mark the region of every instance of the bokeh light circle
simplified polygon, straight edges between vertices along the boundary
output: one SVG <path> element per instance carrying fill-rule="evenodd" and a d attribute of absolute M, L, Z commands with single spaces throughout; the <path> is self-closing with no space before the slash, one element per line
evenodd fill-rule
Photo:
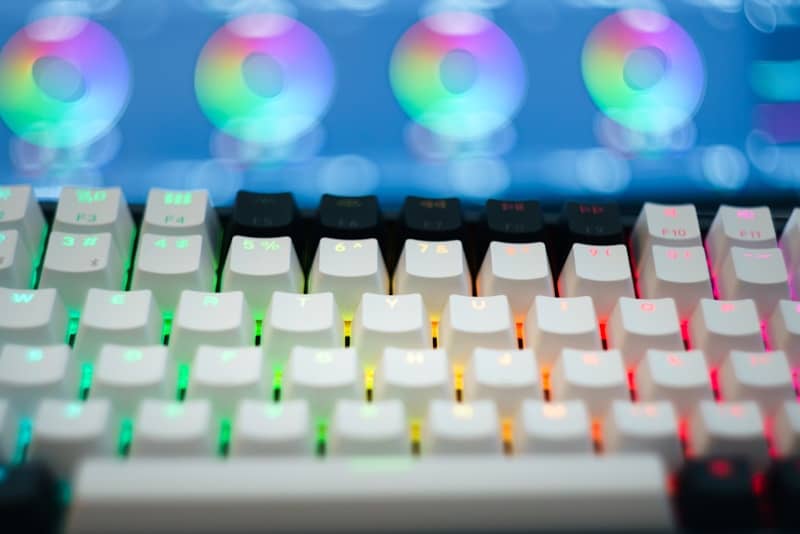
<path fill-rule="evenodd" d="M 587 89 L 594 102 L 609 118 L 633 130 L 650 133 L 666 133 L 683 125 L 692 118 L 702 102 L 705 89 L 705 71 L 701 56 L 693 40 L 683 28 L 670 18 L 656 11 L 626 10 L 607 17 L 596 26 L 586 41 L 582 56 L 582 72 Z"/>
<path fill-rule="evenodd" d="M 268 145 L 289 143 L 314 127 L 328 108 L 334 87 L 334 67 L 328 50 L 316 34 L 305 25 L 289 17 L 278 14 L 250 14 L 232 20 L 214 34 L 206 44 L 198 60 L 195 73 L 195 87 L 197 100 L 208 119 L 220 130 L 241 140 Z"/>
<path fill-rule="evenodd" d="M 390 66 L 390 81 L 397 100 L 408 115 L 419 124 L 440 135 L 460 139 L 484 137 L 506 125 L 518 110 L 526 91 L 526 74 L 520 54 L 513 42 L 499 27 L 481 15 L 469 12 L 440 12 L 426 18 L 411 27 L 402 37 L 394 49 Z"/>
<path fill-rule="evenodd" d="M 128 100 L 130 85 L 129 66 L 124 52 L 118 41 L 102 26 L 85 18 L 70 16 L 54 16 L 36 20 L 12 36 L 0 53 L 0 117 L 17 136 L 32 144 L 55 148 L 82 146 L 91 143 L 110 131 L 123 112 Z"/>

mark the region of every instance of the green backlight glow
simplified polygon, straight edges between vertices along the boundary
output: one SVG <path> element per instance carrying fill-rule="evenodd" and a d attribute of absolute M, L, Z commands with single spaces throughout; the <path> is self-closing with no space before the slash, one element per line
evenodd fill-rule
<path fill-rule="evenodd" d="M 70 345 L 74 344 L 75 335 L 77 334 L 80 322 L 80 310 L 69 309 L 69 317 L 66 335 L 66 343 Z"/>
<path fill-rule="evenodd" d="M 49 229 L 49 225 L 45 223 L 42 228 L 37 252 L 34 256 L 30 281 L 30 288 L 35 289 L 38 283 L 40 272 L 40 268 L 45 250 Z"/>
<path fill-rule="evenodd" d="M 27 418 L 21 418 L 19 422 L 17 437 L 16 448 L 13 459 L 14 464 L 18 464 L 24 462 L 30 442 L 32 434 L 32 421 Z"/>
<path fill-rule="evenodd" d="M 137 238 L 138 231 L 135 227 L 131 234 L 124 267 L 121 288 L 124 291 L 128 289 L 131 277 L 135 243 Z"/>
<path fill-rule="evenodd" d="M 229 447 L 230 443 L 231 431 L 232 425 L 230 419 L 222 419 L 220 423 L 220 427 L 218 447 L 218 454 L 223 457 L 228 455 Z"/>
<path fill-rule="evenodd" d="M 78 396 L 79 400 L 85 400 L 88 398 L 93 379 L 93 363 L 83 363 L 81 367 L 81 372 Z"/>
<path fill-rule="evenodd" d="M 178 369 L 177 381 L 176 388 L 176 396 L 178 401 L 182 401 L 185 397 L 186 391 L 188 386 L 190 375 L 190 364 L 179 364 Z"/>
<path fill-rule="evenodd" d="M 324 419 L 321 419 L 316 422 L 316 433 L 317 451 L 317 455 L 324 456 L 326 452 L 327 435 L 328 427 L 328 421 Z"/>
<path fill-rule="evenodd" d="M 117 451 L 119 456 L 124 457 L 128 455 L 133 436 L 133 423 L 132 419 L 123 419 L 120 424 L 118 447 Z"/>

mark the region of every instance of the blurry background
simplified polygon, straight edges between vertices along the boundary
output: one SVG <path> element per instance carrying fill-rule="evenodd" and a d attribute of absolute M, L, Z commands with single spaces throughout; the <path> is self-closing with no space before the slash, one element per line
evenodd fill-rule
<path fill-rule="evenodd" d="M 63 184 L 122 185 L 130 202 L 142 202 L 149 187 L 210 188 L 218 205 L 231 204 L 237 190 L 293 191 L 302 205 L 315 206 L 321 193 L 378 194 L 386 208 L 398 205 L 406 194 L 451 195 L 476 203 L 492 195 L 534 199 L 556 203 L 567 197 L 604 196 L 632 202 L 650 198 L 721 201 L 744 192 L 755 198 L 796 198 L 800 174 L 800 0 L 671 0 L 667 1 L 555 0 L 96 0 L 45 2 L 17 0 L 0 3 L 0 42 L 5 43 L 28 24 L 46 17 L 75 15 L 95 20 L 120 42 L 129 63 L 128 105 L 99 138 L 72 146 L 47 146 L 27 141 L 5 124 L 0 127 L 0 183 L 31 181 L 42 198 L 55 197 Z M 198 58 L 211 37 L 230 21 L 254 13 L 279 13 L 298 20 L 317 35 L 330 57 L 310 67 L 318 73 L 330 64 L 329 97 L 317 95 L 325 108 L 292 138 L 267 142 L 230 135 L 209 119 L 198 101 L 195 79 Z M 518 49 L 523 81 L 510 78 L 521 97 L 505 122 L 488 132 L 464 137 L 445 135 L 415 121 L 397 99 L 389 76 L 393 52 L 407 30 L 429 16 L 459 10 L 472 10 L 496 24 Z M 686 32 L 702 58 L 701 99 L 682 124 L 666 130 L 646 131 L 631 129 L 603 114 L 584 83 L 581 58 L 588 36 L 605 18 L 630 7 L 665 14 Z M 287 75 L 276 81 L 275 64 L 263 61 L 265 93 L 294 90 Z M 455 82 L 469 83 L 479 65 L 465 64 L 454 58 Z M 642 76 L 652 72 L 654 60 L 645 58 Z"/>

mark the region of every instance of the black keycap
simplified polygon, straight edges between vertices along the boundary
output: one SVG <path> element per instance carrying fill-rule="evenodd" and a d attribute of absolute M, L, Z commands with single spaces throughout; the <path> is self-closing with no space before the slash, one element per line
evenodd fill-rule
<path fill-rule="evenodd" d="M 747 461 L 739 458 L 718 457 L 701 460 L 688 460 L 678 475 L 678 496 L 677 500 L 682 521 L 685 527 L 692 529 L 743 529 L 756 527 L 759 521 L 757 500 L 753 490 L 753 474 Z"/>
<path fill-rule="evenodd" d="M 228 240 L 234 236 L 263 237 L 297 237 L 299 216 L 297 206 L 291 193 L 255 193 L 241 190 L 237 195 L 228 230 Z"/>
<path fill-rule="evenodd" d="M 770 497 L 778 524 L 783 528 L 800 530 L 800 456 L 781 460 L 774 462 L 767 474 L 767 485 Z"/>
<path fill-rule="evenodd" d="M 373 196 L 349 197 L 331 195 L 325 194 L 322 198 L 317 219 L 319 237 L 328 237 L 344 239 L 350 239 L 381 238 L 381 215 L 377 197 Z"/>
<path fill-rule="evenodd" d="M 623 228 L 618 205 L 614 203 L 593 203 L 567 202 L 564 208 L 564 226 L 567 233 L 566 238 L 569 242 L 570 246 L 574 243 L 605 245 L 624 243 Z"/>
<path fill-rule="evenodd" d="M 530 243 L 544 240 L 544 223 L 540 206 L 538 202 L 530 200 L 526 201 L 509 201 L 492 199 L 486 203 L 485 226 L 487 233 L 487 242 L 498 241 L 516 243 Z"/>
<path fill-rule="evenodd" d="M 60 508 L 57 482 L 45 467 L 37 462 L 14 467 L 0 465 L 0 532 L 47 534 L 55 532 L 58 525 Z"/>
<path fill-rule="evenodd" d="M 436 199 L 417 197 L 406 197 L 400 217 L 401 237 L 403 241 L 409 238 L 436 241 L 463 239 L 463 221 L 460 203 L 457 198 Z"/>

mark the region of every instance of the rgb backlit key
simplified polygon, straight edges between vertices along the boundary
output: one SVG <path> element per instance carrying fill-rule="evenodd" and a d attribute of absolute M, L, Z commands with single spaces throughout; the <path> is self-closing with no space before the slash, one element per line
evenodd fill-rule
<path fill-rule="evenodd" d="M 677 311 L 673 299 L 635 299 L 622 297 L 618 302 L 607 325 L 608 346 L 620 350 L 628 368 L 636 367 L 642 359 L 648 349 L 683 350 L 683 343 Z"/>
<path fill-rule="evenodd" d="M 286 236 L 297 239 L 299 238 L 299 213 L 292 193 L 259 193 L 247 191 L 238 191 L 228 229 L 228 243 L 234 236 L 253 237 L 277 237 Z"/>
<path fill-rule="evenodd" d="M 332 418 L 329 438 L 331 455 L 401 455 L 410 451 L 405 410 L 402 402 L 395 400 L 380 401 L 369 403 L 363 401 L 341 400 L 336 403 Z"/>
<path fill-rule="evenodd" d="M 614 203 L 599 203 L 567 202 L 564 207 L 562 216 L 566 233 L 564 240 L 563 256 L 566 256 L 573 244 L 577 243 L 597 245 L 610 245 L 623 243 L 623 228 L 618 205 Z"/>
<path fill-rule="evenodd" d="M 29 253 L 35 254 L 39 249 L 45 222 L 44 216 L 31 186 L 27 185 L 17 186 L 0 186 L 0 231 L 16 230 Z"/>
<path fill-rule="evenodd" d="M 259 400 L 242 400 L 239 404 L 232 430 L 231 456 L 272 456 L 309 455 L 316 444 L 312 434 L 313 426 L 307 401 L 302 400 L 283 400 L 279 403 L 268 402 Z"/>
<path fill-rule="evenodd" d="M 731 351 L 729 357 L 722 366 L 720 373 L 720 382 L 723 398 L 732 401 L 754 400 L 758 403 L 764 415 L 771 416 L 776 412 L 784 401 L 795 399 L 795 394 L 791 370 L 785 355 L 782 351 L 760 352 Z"/>
<path fill-rule="evenodd" d="M 141 228 L 141 233 L 158 234 L 168 236 L 183 236 L 202 235 L 216 258 L 220 237 L 220 229 L 218 217 L 211 204 L 210 196 L 206 190 L 171 190 L 152 188 L 149 192 Z"/>
<path fill-rule="evenodd" d="M 28 288 L 32 280 L 32 259 L 24 244 L 20 239 L 18 230 L 5 230 L 0 232 L 0 287 L 20 289 Z"/>
<path fill-rule="evenodd" d="M 691 422 L 691 447 L 696 456 L 740 456 L 746 458 L 757 468 L 763 468 L 768 460 L 768 446 L 764 433 L 764 421 L 757 403 L 753 401 L 716 403 L 712 401 L 702 401 Z"/>
<path fill-rule="evenodd" d="M 759 352 L 765 350 L 758 316 L 755 304 L 752 300 L 720 301 L 702 299 L 690 322 L 691 338 L 691 347 L 702 350 L 705 354 L 709 365 L 713 368 L 718 366 L 726 360 L 731 350 L 737 350 Z"/>
<path fill-rule="evenodd" d="M 792 400 L 793 401 L 785 401 L 781 406 L 776 416 L 774 430 L 774 443 L 779 455 L 788 457 L 789 456 L 800 454 L 800 404 Z"/>
<path fill-rule="evenodd" d="M 729 300 L 752 299 L 756 304 L 760 317 L 764 319 L 769 318 L 780 300 L 790 298 L 787 272 L 782 253 L 779 248 L 767 248 L 759 249 L 732 247 L 722 264 L 717 281 L 720 298 Z"/>
<path fill-rule="evenodd" d="M 494 399 L 501 414 L 507 417 L 512 417 L 518 412 L 520 404 L 525 397 L 537 397 L 539 392 L 539 372 L 535 356 L 531 350 L 505 350 L 475 348 L 466 373 L 465 398 L 470 399 Z"/>
<path fill-rule="evenodd" d="M 92 381 L 92 396 L 111 400 L 115 420 L 133 417 L 141 400 L 147 398 L 167 400 L 174 395 L 174 381 L 168 369 L 169 365 L 167 348 L 162 345 L 124 345 L 104 344 L 101 349 L 93 370 Z"/>
<path fill-rule="evenodd" d="M 131 243 L 131 234 L 133 230 L 133 220 L 122 189 L 118 187 L 102 188 L 91 188 L 65 187 L 61 190 L 53 224 L 53 230 L 65 233 L 110 233 L 113 237 L 117 249 L 125 256 L 129 255 Z"/>
<path fill-rule="evenodd" d="M 283 394 L 286 399 L 306 399 L 309 404 L 310 413 L 314 419 L 330 416 L 338 399 L 360 399 L 364 396 L 362 375 L 359 370 L 356 352 L 352 349 L 320 349 L 304 347 L 296 347 L 291 353 L 287 367 L 283 375 Z"/>
<path fill-rule="evenodd" d="M 347 240 L 366 239 L 371 238 L 380 239 L 382 235 L 381 220 L 381 215 L 377 197 L 373 195 L 356 197 L 349 197 L 324 194 L 321 198 L 317 220 L 319 236 Z"/>
<path fill-rule="evenodd" d="M 550 368 L 565 347 L 590 350 L 600 350 L 602 346 L 594 305 L 590 297 L 561 298 L 537 296 L 528 314 L 525 324 L 527 346 L 533 349 L 541 365 Z"/>
<path fill-rule="evenodd" d="M 394 293 L 399 294 L 419 293 L 423 296 L 429 315 L 438 319 L 450 295 L 471 295 L 470 277 L 461 241 L 420 241 L 408 238 L 405 243 L 394 277 Z"/>
<path fill-rule="evenodd" d="M 695 310 L 700 299 L 713 297 L 711 280 L 703 247 L 669 247 L 654 245 L 644 256 L 638 272 L 638 289 L 641 297 L 650 299 L 663 298 L 671 298 L 675 301 L 681 320 L 687 320 Z"/>
<path fill-rule="evenodd" d="M 537 295 L 554 296 L 553 280 L 544 243 L 522 243 L 492 242 L 480 268 L 477 284 L 478 294 L 487 296 L 496 295 L 507 295 L 514 317 L 520 321 L 524 318 Z"/>
<path fill-rule="evenodd" d="M 15 290 L 0 287 L 0 346 L 9 343 L 36 345 L 42 345 L 62 343 L 65 339 L 67 328 L 67 313 L 63 303 L 55 289 L 23 290 Z"/>
<path fill-rule="evenodd" d="M 487 400 L 481 400 L 469 403 L 457 403 L 453 401 L 434 400 L 430 404 L 429 413 L 425 427 L 426 431 L 422 446 L 424 451 L 428 450 L 433 454 L 446 454 L 450 455 L 467 454 L 497 454 L 501 452 L 500 423 L 499 416 L 494 402 Z"/>
<path fill-rule="evenodd" d="M 173 359 L 182 362 L 191 362 L 198 347 L 205 345 L 231 347 L 252 345 L 254 341 L 254 324 L 241 292 L 219 293 L 188 291 L 183 291 L 173 320 L 170 341 L 170 353 Z"/>
<path fill-rule="evenodd" d="M 531 399 L 523 402 L 515 427 L 515 449 L 524 454 L 539 454 L 543 453 L 564 454 L 580 453 L 585 454 L 592 452 L 591 421 L 584 402 L 580 400 L 561 402 L 547 402 Z"/>
<path fill-rule="evenodd" d="M 306 294 L 285 293 L 277 291 L 273 294 L 263 326 L 262 335 L 262 342 L 268 362 L 272 365 L 284 366 L 288 360 L 291 350 L 298 344 L 308 347 L 333 349 L 344 345 L 343 324 L 332 293 Z"/>
<path fill-rule="evenodd" d="M 628 400 L 629 396 L 627 380 L 622 358 L 617 350 L 601 351 L 584 351 L 564 348 L 552 372 L 551 379 L 551 399 L 558 402 L 570 400 L 583 400 L 593 417 L 604 417 L 614 400 Z"/>
<path fill-rule="evenodd" d="M 702 246 L 701 234 L 695 206 L 691 204 L 670 205 L 651 203 L 644 203 L 634 226 L 631 239 L 632 253 L 638 264 L 649 250 L 652 245 L 673 246 Z"/>
<path fill-rule="evenodd" d="M 97 358 L 104 344 L 113 343 L 124 345 L 151 345 L 160 343 L 162 331 L 161 317 L 152 294 L 149 290 L 129 291 L 113 291 L 98 289 L 89 289 L 75 341 L 75 353 L 80 359 L 92 361 Z"/>
<path fill-rule="evenodd" d="M 666 401 L 643 403 L 634 403 L 627 401 L 614 401 L 604 430 L 604 448 L 610 453 L 657 453 L 672 471 L 681 465 L 683 457 L 678 432 L 678 424 L 676 414 L 671 403 Z"/>
<path fill-rule="evenodd" d="M 768 324 L 768 337 L 771 347 L 777 350 L 782 350 L 786 355 L 790 364 L 793 368 L 800 366 L 800 303 L 788 300 L 781 300 L 773 312 Z"/>
<path fill-rule="evenodd" d="M 648 350 L 636 373 L 637 396 L 640 401 L 651 402 L 663 400 L 672 402 L 679 418 L 685 418 L 691 415 L 702 400 L 714 401 L 714 396 L 708 368 L 703 352 L 698 350 L 686 351 L 670 351 Z"/>
<path fill-rule="evenodd" d="M 255 399 L 264 398 L 266 394 L 263 366 L 263 355 L 259 347 L 213 347 L 204 345 L 199 347 L 192 363 L 187 395 L 188 399 L 209 399 L 216 417 L 232 417 L 235 413 L 238 399 L 250 398 Z"/>
<path fill-rule="evenodd" d="M 388 293 L 389 282 L 383 258 L 376 239 L 344 240 L 340 239 L 322 238 L 319 243 L 308 281 L 309 292 L 332 292 L 344 319 L 351 320 L 363 293 Z"/>
<path fill-rule="evenodd" d="M 624 245 L 598 246 L 574 244 L 558 280 L 559 295 L 566 297 L 588 296 L 592 297 L 600 322 L 606 322 L 619 297 L 635 297 L 633 282 L 627 250 Z"/>
<path fill-rule="evenodd" d="M 437 199 L 409 196 L 404 202 L 400 217 L 401 235 L 403 239 L 413 238 L 419 240 L 436 241 L 456 240 L 462 238 L 463 222 L 459 200 L 455 198 Z"/>
<path fill-rule="evenodd" d="M 773 248 L 777 246 L 775 229 L 773 225 L 771 213 L 769 207 L 740 207 L 724 205 L 720 206 L 708 232 L 705 243 L 713 271 L 717 272 L 721 267 L 729 252 L 731 247 L 754 248 Z"/>
<path fill-rule="evenodd" d="M 44 398 L 64 399 L 71 398 L 77 390 L 76 369 L 72 362 L 70 348 L 66 345 L 58 345 L 36 346 L 7 344 L 0 352 L 0 390 L 16 414 L 28 417 L 32 416 L 40 400 Z"/>
<path fill-rule="evenodd" d="M 258 319 L 262 318 L 274 291 L 295 292 L 303 292 L 303 273 L 290 237 L 258 238 L 236 236 L 231 241 L 222 276 L 221 291 L 243 291 L 252 315 Z"/>
<path fill-rule="evenodd" d="M 544 241 L 544 224 L 540 204 L 533 200 L 512 201 L 489 199 L 486 204 L 485 211 L 487 235 L 487 240 L 512 243 L 530 243 Z"/>
<path fill-rule="evenodd" d="M 427 416 L 429 402 L 435 399 L 447 400 L 453 398 L 452 375 L 446 352 L 442 350 L 405 350 L 394 348 L 387 348 L 376 373 L 375 386 L 375 398 L 380 399 L 398 399 L 403 401 L 408 417 L 420 418 Z"/>
<path fill-rule="evenodd" d="M 375 365 L 381 359 L 384 349 L 390 347 L 404 349 L 423 349 L 431 346 L 431 327 L 421 294 L 399 295 L 384 295 L 365 293 L 361 296 L 361 302 L 354 317 L 352 325 L 351 345 L 357 348 L 362 363 L 366 365 Z"/>
<path fill-rule="evenodd" d="M 57 289 L 66 306 L 71 310 L 82 310 L 89 288 L 109 289 L 120 289 L 123 279 L 123 264 L 120 253 L 110 233 L 90 234 L 70 234 L 58 232 L 51 232 L 38 287 Z"/>
<path fill-rule="evenodd" d="M 141 402 L 134 424 L 134 434 L 130 452 L 131 456 L 168 457 L 209 456 L 214 453 L 216 443 L 214 437 L 216 426 L 212 424 L 211 405 L 207 400 L 188 400 L 184 402 L 165 400 L 146 399 Z"/>
<path fill-rule="evenodd" d="M 213 290 L 214 275 L 212 255 L 206 242 L 201 235 L 179 236 L 169 236 L 143 233 L 140 238 L 131 287 L 131 289 L 147 289 L 151 290 L 162 313 L 173 313 L 177 305 L 182 290 L 204 291 Z"/>
<path fill-rule="evenodd" d="M 439 343 L 449 354 L 451 363 L 463 366 L 467 364 L 475 347 L 511 350 L 516 348 L 517 342 L 514 323 L 505 295 L 490 297 L 468 297 L 457 295 L 451 295 L 442 315 L 439 331 Z"/>

